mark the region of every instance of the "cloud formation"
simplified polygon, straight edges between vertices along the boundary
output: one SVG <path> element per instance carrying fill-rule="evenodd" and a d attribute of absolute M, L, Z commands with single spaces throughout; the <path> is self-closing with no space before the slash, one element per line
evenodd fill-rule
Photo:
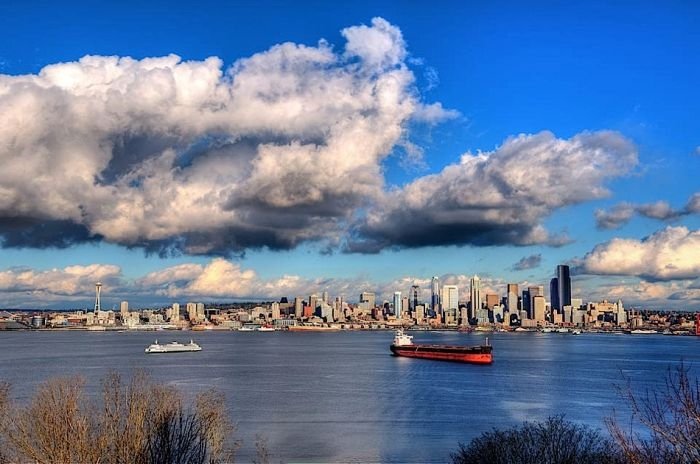
<path fill-rule="evenodd" d="M 620 203 L 614 206 L 610 210 L 598 209 L 595 212 L 596 225 L 600 229 L 617 229 L 628 223 L 636 214 L 647 218 L 665 221 L 671 221 L 687 215 L 700 213 L 700 191 L 691 196 L 684 207 L 680 209 L 674 209 L 667 201 L 658 201 L 653 203 L 637 204 L 625 202 Z"/>
<path fill-rule="evenodd" d="M 0 242 L 5 246 L 62 247 L 86 240 L 102 240 L 163 253 L 230 254 L 257 247 L 287 249 L 304 241 L 323 240 L 334 243 L 352 212 L 383 193 L 381 163 L 395 145 L 406 142 L 408 121 L 414 118 L 431 124 L 455 115 L 438 104 L 423 105 L 415 88 L 414 75 L 405 63 L 407 52 L 400 29 L 377 17 L 369 24 L 343 29 L 344 47 L 337 52 L 323 39 L 315 46 L 285 43 L 236 62 L 226 70 L 220 58 L 212 57 L 202 61 L 184 61 L 176 55 L 138 60 L 127 57 L 87 56 L 77 62 L 48 65 L 36 75 L 0 75 Z"/>
<path fill-rule="evenodd" d="M 348 245 L 349 251 L 376 252 L 384 248 L 408 248 L 432 245 L 496 245 L 507 244 L 522 245 L 541 244 L 560 245 L 567 242 L 566 237 L 550 234 L 541 222 L 556 209 L 586 201 L 604 197 L 610 192 L 604 187 L 607 180 L 627 173 L 637 164 L 637 151 L 633 144 L 618 133 L 610 131 L 583 132 L 567 140 L 557 138 L 547 131 L 536 134 L 511 137 L 493 152 L 465 153 L 458 164 L 449 165 L 437 174 L 425 176 L 383 196 L 354 229 L 354 238 Z"/>
<path fill-rule="evenodd" d="M 583 258 L 582 269 L 588 273 L 602 275 L 618 275 L 635 276 L 652 281 L 662 281 L 682 279 L 691 279 L 700 277 L 700 231 L 692 231 L 684 227 L 673 227 L 669 226 L 641 240 L 616 238 L 608 242 L 598 245 Z"/>
<path fill-rule="evenodd" d="M 526 256 L 522 258 L 512 266 L 511 270 L 517 271 L 531 269 L 535 268 L 540 266 L 542 259 L 541 254 L 533 254 L 535 255 Z"/>

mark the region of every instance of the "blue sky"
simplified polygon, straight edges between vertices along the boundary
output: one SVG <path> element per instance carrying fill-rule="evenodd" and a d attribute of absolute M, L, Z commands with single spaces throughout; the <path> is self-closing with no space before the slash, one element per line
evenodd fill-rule
<path fill-rule="evenodd" d="M 89 300 L 93 278 L 112 279 L 113 295 L 147 303 L 182 298 L 221 299 L 272 296 L 326 286 L 332 291 L 353 293 L 366 284 L 382 292 L 404 284 L 403 278 L 425 279 L 435 274 L 459 282 L 473 273 L 487 276 L 496 292 L 505 281 L 546 283 L 558 263 L 570 262 L 579 268 L 581 296 L 621 298 L 640 304 L 698 309 L 700 255 L 675 252 L 695 248 L 700 221 L 691 199 L 700 189 L 700 119 L 694 114 L 700 106 L 700 33 L 697 27 L 700 8 L 691 2 L 589 2 L 573 5 L 556 2 L 447 2 L 432 8 L 422 2 L 353 2 L 349 6 L 320 2 L 200 2 L 196 4 L 117 2 L 96 5 L 90 2 L 11 2 L 0 5 L 0 74 L 8 78 L 0 97 L 21 97 L 17 79 L 37 74 L 46 66 L 78 61 L 86 55 L 146 58 L 176 54 L 185 62 L 201 63 L 208 57 L 219 57 L 223 73 L 234 63 L 287 42 L 316 48 L 323 38 L 340 64 L 332 70 L 351 74 L 356 86 L 377 83 L 351 62 L 369 63 L 366 49 L 348 58 L 350 39 L 340 31 L 365 24 L 375 31 L 399 31 L 398 50 L 385 50 L 392 61 L 377 72 L 386 76 L 398 70 L 410 73 L 400 95 L 415 102 L 411 115 L 398 115 L 395 124 L 402 134 L 383 142 L 368 168 L 379 167 L 382 179 L 372 179 L 362 191 L 335 192 L 322 181 L 323 207 L 334 209 L 329 220 L 294 229 L 266 245 L 261 222 L 245 225 L 257 238 L 208 250 L 204 245 L 177 247 L 174 256 L 159 257 L 164 242 L 205 235 L 205 241 L 243 233 L 231 219 L 216 231 L 178 228 L 168 236 L 149 230 L 148 218 L 139 230 L 117 234 L 114 218 L 126 206 L 87 205 L 82 219 L 66 206 L 26 205 L 26 193 L 0 178 L 9 200 L 4 203 L 0 188 L 0 274 L 0 306 L 74 305 Z M 490 198 L 478 198 L 479 182 L 492 182 L 463 171 L 456 185 L 475 185 L 474 190 L 424 190 L 430 198 L 423 208 L 450 208 L 468 197 L 469 207 L 456 207 L 448 224 L 458 237 L 435 241 L 434 216 L 416 218 L 421 209 L 411 210 L 411 184 L 432 174 L 436 183 L 448 183 L 442 170 L 459 162 L 463 153 L 490 153 L 493 171 L 499 172 L 499 148 L 520 134 L 537 135 L 546 130 L 564 146 L 556 157 L 539 156 L 530 166 L 537 171 L 553 168 L 541 160 L 566 164 L 580 147 L 582 159 L 592 159 L 593 150 L 609 151 L 591 176 L 572 175 L 595 163 L 571 162 L 572 177 L 560 174 L 540 179 L 542 196 L 512 197 L 514 207 L 534 197 L 542 206 L 523 214 L 541 216 L 514 223 L 526 235 L 540 224 L 550 236 L 497 238 L 504 222 L 476 212 L 493 207 Z M 14 161 L 46 150 L 40 162 L 91 159 L 91 147 L 60 143 L 66 157 L 52 158 L 52 146 L 24 136 L 24 125 L 11 126 L 3 135 L 13 141 L 0 148 L 0 160 Z M 234 286 L 204 279 L 216 259 L 225 259 L 229 278 L 247 270 L 256 274 L 246 287 Z M 95 135 L 103 140 L 127 140 L 137 130 L 161 144 L 163 129 L 140 122 Z M 200 137 L 258 137 L 260 132 L 243 133 L 239 126 L 224 131 L 217 125 L 171 147 L 178 156 Z M 67 224 L 81 229 L 67 247 L 33 239 L 38 232 L 33 224 L 56 220 L 43 229 L 54 237 L 65 233 Z M 273 201 L 266 196 L 276 183 L 260 194 L 239 188 L 229 202 L 246 201 L 245 218 L 264 214 L 249 205 Z M 56 104 L 44 93 L 35 93 L 40 116 L 72 105 L 81 98 L 71 94 Z M 283 210 L 275 202 L 274 217 L 303 222 L 311 214 L 308 204 Z M 616 166 L 618 137 L 629 142 L 636 161 Z M 601 216 L 616 211 L 624 217 L 605 229 L 596 226 L 596 209 Z M 613 140 L 576 142 L 577 134 L 612 131 Z M 45 139 L 63 137 L 59 118 L 41 129 Z M 356 238 L 379 253 L 347 253 L 347 244 Z M 540 254 L 538 267 L 514 271 L 516 261 Z M 323 166 L 330 170 L 352 154 L 334 151 Z M 276 127 L 291 142 L 307 143 L 308 131 L 297 134 Z M 438 101 L 443 110 L 429 120 L 417 114 Z M 619 262 L 631 253 L 622 245 L 645 250 L 638 262 Z M 546 202 L 549 190 L 554 196 L 577 189 L 568 201 Z M 188 269 L 179 280 L 167 280 L 165 269 Z M 608 189 L 608 194 L 586 194 L 579 182 L 592 182 L 591 189 Z M 359 29 L 357 43 L 373 46 L 366 29 Z M 110 107 L 92 114 L 93 121 L 111 117 Z M 406 144 L 420 149 L 422 157 L 406 157 Z M 57 193 L 58 199 L 75 202 L 80 193 Z M 143 148 L 133 157 L 157 157 Z M 284 276 L 295 276 L 297 284 L 280 283 Z M 521 166 L 528 166 L 527 154 L 517 154 Z M 407 237 L 404 230 L 413 228 L 423 235 Z M 9 111 L 0 109 L 0 119 L 16 117 Z M 53 171 L 27 178 L 29 185 Z M 554 243 L 552 237 L 564 234 L 566 244 Z M 374 17 L 382 17 L 389 26 L 372 24 Z M 195 131 L 185 124 L 172 133 Z M 557 142 L 540 140 L 547 151 Z M 325 202 L 342 197 L 342 207 Z M 131 156 L 127 145 L 116 156 Z M 366 220 L 375 212 L 381 223 Z M 133 198 L 153 203 L 153 196 Z M 86 204 L 96 196 L 86 191 Z M 86 242 L 85 235 L 104 238 Z M 63 177 L 51 181 L 65 186 Z"/>

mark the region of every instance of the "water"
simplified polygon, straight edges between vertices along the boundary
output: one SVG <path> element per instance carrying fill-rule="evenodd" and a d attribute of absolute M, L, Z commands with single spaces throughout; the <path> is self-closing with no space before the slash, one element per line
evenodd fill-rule
<path fill-rule="evenodd" d="M 458 445 L 494 427 L 505 427 L 562 413 L 569 419 L 599 428 L 614 409 L 623 416 L 628 413 L 614 386 L 624 384 L 623 376 L 630 377 L 636 390 L 662 387 L 668 368 L 683 359 L 697 377 L 700 373 L 700 337 L 642 336 L 595 334 L 570 335 L 526 333 L 490 334 L 495 360 L 491 367 L 392 357 L 387 350 L 393 335 L 387 332 L 296 333 L 176 332 L 0 332 L 0 379 L 11 381 L 19 401 L 28 398 L 39 383 L 53 376 L 77 373 L 85 377 L 89 391 L 96 392 L 101 378 L 111 369 L 128 374 L 135 368 L 146 369 L 156 379 L 178 387 L 189 394 L 214 386 L 225 394 L 243 446 L 238 455 L 238 462 L 248 462 L 253 459 L 256 433 L 266 437 L 275 462 L 372 462 L 417 463 L 446 462 Z M 195 340 L 204 347 L 201 353 L 145 355 L 143 351 L 157 335 L 162 342 Z M 484 334 L 415 333 L 416 342 L 472 345 L 483 343 Z"/>

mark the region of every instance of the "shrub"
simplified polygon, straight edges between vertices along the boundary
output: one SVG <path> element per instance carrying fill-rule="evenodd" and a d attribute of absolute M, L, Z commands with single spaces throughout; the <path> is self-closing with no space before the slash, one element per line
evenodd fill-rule
<path fill-rule="evenodd" d="M 561 416 L 555 416 L 540 422 L 526 422 L 520 426 L 504 430 L 495 430 L 484 433 L 471 441 L 468 445 L 460 444 L 458 452 L 451 454 L 452 464 L 596 464 L 619 463 L 623 462 L 613 443 L 597 431 L 586 426 L 567 421 Z"/>

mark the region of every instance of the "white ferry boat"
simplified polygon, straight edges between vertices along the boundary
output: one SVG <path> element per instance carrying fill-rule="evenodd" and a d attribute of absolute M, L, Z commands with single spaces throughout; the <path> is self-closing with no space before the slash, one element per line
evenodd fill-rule
<path fill-rule="evenodd" d="M 176 341 L 171 342 L 166 344 L 159 344 L 157 340 L 155 342 L 145 349 L 145 353 L 161 353 L 184 352 L 189 352 L 200 351 L 202 350 L 201 346 L 191 340 L 189 344 L 183 344 Z"/>
<path fill-rule="evenodd" d="M 655 330 L 647 329 L 636 329 L 630 331 L 630 334 L 657 334 L 659 333 Z"/>
<path fill-rule="evenodd" d="M 261 332 L 274 332 L 275 330 L 275 328 L 273 327 L 263 326 L 256 328 L 256 331 Z"/>

